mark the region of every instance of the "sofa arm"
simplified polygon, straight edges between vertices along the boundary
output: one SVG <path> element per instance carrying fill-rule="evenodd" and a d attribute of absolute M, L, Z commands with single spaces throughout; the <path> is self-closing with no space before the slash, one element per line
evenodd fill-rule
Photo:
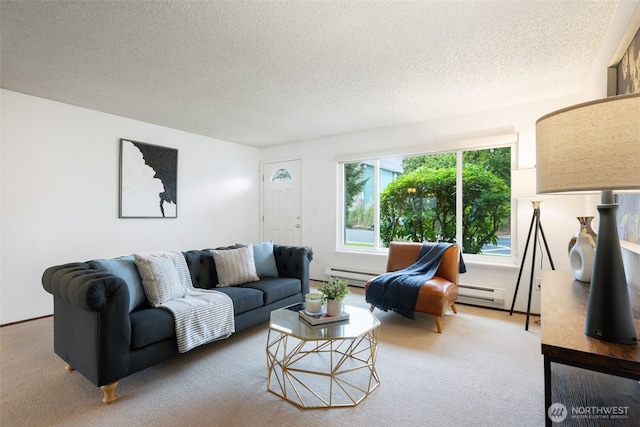
<path fill-rule="evenodd" d="M 437 276 L 441 277 L 457 285 L 459 283 L 460 265 L 460 247 L 457 245 L 453 245 L 443 253 L 442 260 L 437 272 Z"/>
<path fill-rule="evenodd" d="M 42 282 L 44 289 L 52 295 L 73 306 L 96 312 L 103 310 L 107 304 L 122 304 L 128 313 L 129 299 L 129 292 L 125 281 L 118 276 L 90 268 L 87 263 L 71 263 L 65 265 L 50 267 L 43 272 Z"/>
<path fill-rule="evenodd" d="M 129 316 L 129 292 L 124 280 L 114 275 L 92 269 L 85 263 L 73 263 L 48 268 L 43 274 L 42 283 L 45 290 L 54 296 L 54 352 L 72 367 L 96 385 L 101 386 L 112 383 L 129 374 L 129 354 L 131 343 L 131 324 Z"/>
<path fill-rule="evenodd" d="M 296 278 L 301 281 L 303 295 L 309 292 L 310 286 L 310 270 L 309 265 L 313 257 L 313 252 L 311 248 L 307 246 L 290 246 L 274 244 L 274 256 L 278 271 L 279 277 L 287 277 Z"/>

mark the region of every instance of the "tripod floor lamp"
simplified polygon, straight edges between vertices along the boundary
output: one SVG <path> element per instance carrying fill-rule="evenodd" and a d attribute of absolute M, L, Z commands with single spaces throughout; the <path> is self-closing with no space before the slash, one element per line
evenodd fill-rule
<path fill-rule="evenodd" d="M 531 202 L 533 208 L 533 212 L 523 255 L 513 299 L 510 311 L 511 316 L 513 313 L 524 268 L 525 267 L 527 254 L 530 246 L 532 234 L 533 236 L 533 242 L 531 254 L 531 268 L 526 318 L 525 329 L 528 331 L 530 317 L 531 303 L 535 273 L 536 248 L 538 245 L 538 236 L 540 236 L 546 250 L 551 268 L 555 270 L 553 262 L 540 219 L 540 199 L 533 199 Z M 535 169 L 522 169 L 524 170 L 514 171 L 512 178 L 514 185 L 513 193 L 515 198 L 523 198 L 527 196 L 531 196 L 535 194 Z"/>

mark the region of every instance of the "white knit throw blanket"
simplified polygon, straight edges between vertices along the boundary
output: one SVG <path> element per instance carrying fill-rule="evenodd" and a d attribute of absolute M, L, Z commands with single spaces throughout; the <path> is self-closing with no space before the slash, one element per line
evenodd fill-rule
<path fill-rule="evenodd" d="M 199 289 L 193 287 L 186 262 L 181 252 L 175 251 L 165 253 L 173 262 L 178 272 L 181 282 L 186 289 L 185 297 L 174 299 L 159 305 L 173 313 L 179 352 L 184 353 L 200 345 L 229 337 L 235 330 L 233 303 L 229 296 L 219 291 Z"/>

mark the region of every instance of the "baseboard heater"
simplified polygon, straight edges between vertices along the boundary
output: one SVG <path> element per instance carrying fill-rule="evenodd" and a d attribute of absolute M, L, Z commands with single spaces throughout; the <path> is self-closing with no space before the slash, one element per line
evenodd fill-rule
<path fill-rule="evenodd" d="M 498 304 L 504 304 L 504 289 L 462 284 L 458 284 L 458 289 L 459 301 L 473 303 L 490 302 Z"/>
<path fill-rule="evenodd" d="M 459 284 L 458 294 L 460 302 L 477 303 L 489 303 L 504 304 L 504 289 L 463 284 Z M 365 283 L 382 273 L 368 272 L 339 267 L 326 267 L 325 274 L 332 277 L 347 279 L 350 286 L 364 287 Z"/>
<path fill-rule="evenodd" d="M 325 271 L 325 275 L 337 278 L 346 279 L 351 286 L 364 287 L 366 282 L 379 275 L 380 273 L 369 272 L 353 270 L 353 269 L 337 267 L 326 267 Z"/>

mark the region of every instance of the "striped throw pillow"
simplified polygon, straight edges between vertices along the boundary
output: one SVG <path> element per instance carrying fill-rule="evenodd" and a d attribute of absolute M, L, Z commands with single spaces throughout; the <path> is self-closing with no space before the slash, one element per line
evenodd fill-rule
<path fill-rule="evenodd" d="M 143 288 L 148 300 L 152 306 L 156 307 L 168 301 L 178 298 L 184 297 L 186 290 L 182 284 L 177 271 L 171 259 L 160 254 L 135 254 L 135 263 L 140 275 Z"/>
<path fill-rule="evenodd" d="M 214 259 L 218 280 L 217 287 L 227 287 L 260 280 L 256 272 L 253 250 L 251 246 L 229 250 L 211 250 Z"/>

